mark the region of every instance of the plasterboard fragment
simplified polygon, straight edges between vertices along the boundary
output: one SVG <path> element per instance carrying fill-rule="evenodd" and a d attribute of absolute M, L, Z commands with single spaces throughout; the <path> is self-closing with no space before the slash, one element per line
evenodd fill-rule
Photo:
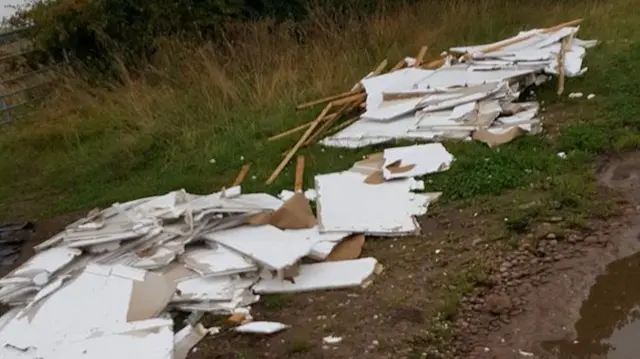
<path fill-rule="evenodd" d="M 186 359 L 192 349 L 203 339 L 210 333 L 202 324 L 196 324 L 195 326 L 187 325 L 174 335 L 173 359 Z"/>
<path fill-rule="evenodd" d="M 256 271 L 257 267 L 254 263 L 238 253 L 214 242 L 209 242 L 210 249 L 201 249 L 191 250 L 181 255 L 180 260 L 187 267 L 203 276 L 218 275 L 225 275 L 248 272 Z"/>
<path fill-rule="evenodd" d="M 480 141 L 486 144 L 490 147 L 494 147 L 510 142 L 514 139 L 522 135 L 524 132 L 521 128 L 517 126 L 513 126 L 500 133 L 495 133 L 487 130 L 475 131 L 473 133 L 473 139 Z"/>
<path fill-rule="evenodd" d="M 420 176 L 431 173 L 440 172 L 448 169 L 453 161 L 453 157 L 442 144 L 438 143 L 398 147 L 385 149 L 384 154 L 385 163 L 383 169 L 384 179 L 387 180 L 398 178 L 402 178 Z M 406 170 L 390 169 L 389 165 L 400 160 L 400 165 L 405 166 Z M 414 165 L 410 169 L 408 165 Z"/>
<path fill-rule="evenodd" d="M 381 272 L 382 268 L 375 258 L 362 258 L 361 259 L 331 262 L 326 262 L 300 265 L 300 274 L 296 277 L 295 283 L 276 279 L 262 280 L 253 287 L 254 292 L 262 294 L 275 293 L 304 292 L 318 290 L 338 289 L 351 287 L 366 286 L 374 274 Z"/>
<path fill-rule="evenodd" d="M 3 330 L 3 339 L 7 344 L 20 349 L 49 347 L 65 340 L 70 337 L 89 337 L 98 328 L 107 328 L 155 317 L 166 307 L 176 287 L 168 282 L 160 275 L 125 266 L 109 266 L 89 265 L 79 276 L 35 306 L 21 311 Z"/>
<path fill-rule="evenodd" d="M 307 241 L 296 236 L 288 232 L 269 225 L 261 226 L 247 226 L 205 234 L 202 236 L 205 238 L 223 245 L 247 256 L 271 269 L 283 269 L 294 264 L 300 259 L 308 254 L 311 248 L 311 244 Z"/>
<path fill-rule="evenodd" d="M 70 359 L 83 358 L 100 359 L 123 358 L 168 359 L 173 359 L 173 321 L 165 319 L 153 319 L 144 321 L 127 323 L 109 328 L 104 328 L 102 333 L 92 333 L 84 337 L 71 337 L 52 346 L 36 348 L 35 358 L 58 359 Z"/>
<path fill-rule="evenodd" d="M 262 321 L 256 321 L 245 324 L 239 326 L 234 329 L 237 332 L 243 333 L 262 334 L 273 334 L 285 330 L 290 326 L 280 323 L 276 322 Z"/>
<path fill-rule="evenodd" d="M 419 231 L 419 226 L 413 216 L 424 214 L 430 200 L 424 196 L 410 192 L 419 183 L 412 179 L 402 179 L 375 185 L 365 183 L 366 176 L 351 171 L 316 176 L 316 188 L 318 192 L 317 204 L 320 232 L 343 232 L 362 233 L 376 235 L 408 235 Z"/>

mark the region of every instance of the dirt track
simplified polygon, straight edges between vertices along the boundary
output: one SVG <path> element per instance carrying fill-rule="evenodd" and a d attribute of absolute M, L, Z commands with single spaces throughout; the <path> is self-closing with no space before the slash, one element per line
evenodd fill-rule
<path fill-rule="evenodd" d="M 519 358 L 531 353 L 543 358 L 555 358 L 554 348 L 542 345 L 543 341 L 573 338 L 573 324 L 579 317 L 579 309 L 597 275 L 612 261 L 640 249 L 639 233 L 640 213 L 640 157 L 633 155 L 626 160 L 614 161 L 602 170 L 601 184 L 626 192 L 628 202 L 621 204 L 623 216 L 611 221 L 590 224 L 595 232 L 571 231 L 553 235 L 553 220 L 532 229 L 517 248 L 494 245 L 490 240 L 495 226 L 501 222 L 500 214 L 479 213 L 477 208 L 439 208 L 422 221 L 424 238 L 371 239 L 367 241 L 363 256 L 374 256 L 386 266 L 383 274 L 367 289 L 266 297 L 253 310 L 256 319 L 279 321 L 291 325 L 291 329 L 275 336 L 262 338 L 242 336 L 228 333 L 204 339 L 190 355 L 190 359 L 239 358 Z M 26 244 L 22 259 L 29 257 L 31 245 L 54 234 L 83 213 L 74 213 L 40 223 L 36 236 Z M 332 346 L 323 344 L 322 338 L 330 335 L 342 337 L 342 342 Z M 214 318 L 209 318 L 205 324 L 213 326 L 220 323 Z M 463 293 L 461 300 L 451 295 L 457 292 Z"/>

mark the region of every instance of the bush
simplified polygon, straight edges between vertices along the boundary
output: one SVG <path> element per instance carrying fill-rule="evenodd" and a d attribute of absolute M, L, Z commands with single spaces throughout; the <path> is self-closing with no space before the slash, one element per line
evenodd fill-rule
<path fill-rule="evenodd" d="M 79 0 L 36 0 L 29 7 L 19 12 L 11 21 L 15 25 L 33 24 L 31 36 L 37 45 L 59 59 L 69 56 L 83 64 L 104 73 L 112 73 L 114 69 L 124 65 L 129 68 L 147 60 L 157 50 L 156 39 L 163 37 L 180 37 L 195 41 L 204 40 L 231 41 L 222 35 L 227 24 L 270 18 L 276 24 L 286 21 L 300 22 L 307 18 L 310 7 L 324 9 L 333 16 L 354 18 L 354 13 L 366 14 L 374 9 L 387 6 L 386 0 L 331 0 L 316 4 L 305 0 Z M 404 1 L 394 1 L 392 6 L 397 6 Z"/>

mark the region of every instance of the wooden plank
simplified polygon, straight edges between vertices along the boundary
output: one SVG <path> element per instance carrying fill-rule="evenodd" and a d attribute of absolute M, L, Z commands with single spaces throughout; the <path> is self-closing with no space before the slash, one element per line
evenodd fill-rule
<path fill-rule="evenodd" d="M 320 128 L 302 145 L 307 146 L 319 139 L 334 122 L 340 117 L 346 113 L 358 107 L 364 100 L 360 100 L 356 102 L 344 104 L 337 113 L 337 116 L 330 120 L 324 122 Z"/>
<path fill-rule="evenodd" d="M 320 122 L 323 117 L 330 111 L 333 105 L 330 103 L 325 106 L 325 107 L 316 119 L 298 141 L 276 168 L 272 173 L 270 177 L 267 179 L 266 184 L 269 185 L 273 183 L 277 177 L 282 171 L 291 159 L 315 129 Z"/>
<path fill-rule="evenodd" d="M 304 103 L 297 106 L 296 109 L 299 110 L 314 106 L 316 105 L 323 104 L 337 100 L 338 100 L 358 94 L 362 92 L 362 90 L 354 90 L 356 91 L 351 91 L 343 93 L 336 95 L 326 97 L 316 100 Z"/>
<path fill-rule="evenodd" d="M 415 67 L 420 67 L 424 60 L 424 58 L 428 49 L 428 46 L 422 46 L 418 54 L 415 59 L 416 60 L 414 65 L 412 66 Z"/>
<path fill-rule="evenodd" d="M 267 141 L 273 141 L 278 139 L 283 138 L 289 135 L 302 131 L 310 126 L 313 122 L 314 121 L 311 121 L 307 123 L 296 127 L 292 129 L 282 132 L 273 136 L 269 137 Z M 338 114 L 336 113 L 332 113 L 334 114 L 329 114 L 323 118 L 323 122 L 329 120 L 333 118 Z"/>
<path fill-rule="evenodd" d="M 241 169 L 237 175 L 232 185 L 233 186 L 237 186 L 241 185 L 244 180 L 245 179 L 250 167 L 250 164 L 244 164 Z"/>
<path fill-rule="evenodd" d="M 299 155 L 297 156 L 296 167 L 295 177 L 294 190 L 296 192 L 302 192 L 303 188 L 303 186 L 305 159 L 303 155 Z"/>

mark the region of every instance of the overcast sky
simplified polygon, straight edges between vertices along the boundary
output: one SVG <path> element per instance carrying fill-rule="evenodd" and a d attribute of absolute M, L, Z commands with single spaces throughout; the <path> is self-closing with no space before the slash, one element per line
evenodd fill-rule
<path fill-rule="evenodd" d="M 8 6 L 13 5 L 18 5 L 22 4 L 26 2 L 25 0 L 0 0 L 0 19 L 5 17 L 10 16 L 14 13 L 14 9 L 10 8 L 8 8 Z"/>

